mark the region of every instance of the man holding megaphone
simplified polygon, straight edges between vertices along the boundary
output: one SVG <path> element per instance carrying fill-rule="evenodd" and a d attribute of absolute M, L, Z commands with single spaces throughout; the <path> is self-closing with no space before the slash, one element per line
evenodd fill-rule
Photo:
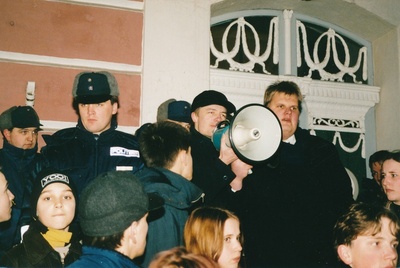
<path fill-rule="evenodd" d="M 279 120 L 282 127 L 282 141 L 276 154 L 268 161 L 260 165 L 255 165 L 252 173 L 244 182 L 243 190 L 241 194 L 244 198 L 240 204 L 245 208 L 238 213 L 241 218 L 241 225 L 245 240 L 244 252 L 246 257 L 248 267 L 338 267 L 337 258 L 333 249 L 332 232 L 336 220 L 352 201 L 352 195 L 351 182 L 340 160 L 335 147 L 332 143 L 309 133 L 298 126 L 300 112 L 303 97 L 297 84 L 289 81 L 281 81 L 271 85 L 266 89 L 264 97 L 264 105 L 273 111 Z"/>
<path fill-rule="evenodd" d="M 226 137 L 222 138 L 220 151 L 218 151 L 212 143 L 211 138 L 215 129 L 220 122 L 230 117 L 236 110 L 235 106 L 227 100 L 226 96 L 218 91 L 210 90 L 206 90 L 195 97 L 191 106 L 191 116 L 193 123 L 191 130 L 191 149 L 193 161 L 193 177 L 192 182 L 204 191 L 205 195 L 204 200 L 204 205 L 210 205 L 230 208 L 229 203 L 233 195 L 242 188 L 242 182 L 253 166 L 245 163 L 238 158 L 233 149 L 227 146 L 225 141 Z"/>

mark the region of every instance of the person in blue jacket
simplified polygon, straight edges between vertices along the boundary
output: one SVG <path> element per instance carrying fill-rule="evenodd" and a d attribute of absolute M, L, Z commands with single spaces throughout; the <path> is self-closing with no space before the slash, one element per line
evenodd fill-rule
<path fill-rule="evenodd" d="M 38 152 L 38 134 L 42 126 L 35 110 L 29 106 L 12 106 L 0 115 L 0 129 L 4 138 L 3 143 L 3 147 L 0 151 L 0 164 L 2 171 L 8 182 L 8 186 L 10 190 L 15 196 L 14 200 L 15 204 L 13 208 L 10 221 L 0 223 L 0 257 L 15 245 L 20 243 L 22 235 L 29 225 L 31 220 L 30 211 L 30 194 L 32 190 L 33 182 L 39 172 L 47 165 L 45 160 Z"/>
<path fill-rule="evenodd" d="M 195 202 L 202 202 L 203 192 L 194 184 L 189 181 L 192 179 L 192 158 L 190 148 L 190 132 L 178 123 L 170 121 L 162 121 L 150 125 L 145 128 L 139 138 L 140 147 L 140 151 L 147 167 L 143 169 L 136 174 L 144 185 L 146 193 L 156 193 L 165 199 L 164 211 L 159 211 L 158 215 L 154 214 L 149 216 L 149 227 L 146 250 L 143 256 L 137 260 L 144 267 L 148 267 L 152 259 L 157 253 L 174 247 L 183 245 L 183 234 L 184 226 L 189 214 L 189 210 Z"/>
<path fill-rule="evenodd" d="M 131 260 L 136 257 L 141 256 L 145 250 L 148 227 L 147 218 L 149 211 L 161 208 L 165 201 L 155 193 L 146 193 L 140 181 L 134 174 L 124 171 L 111 171 L 100 175 L 96 178 L 83 190 L 78 208 L 78 212 L 82 229 L 84 236 L 83 241 L 82 256 L 68 267 L 74 268 L 77 267 L 87 267 L 110 268 L 117 267 L 134 268 L 139 267 Z"/>
<path fill-rule="evenodd" d="M 77 187 L 79 193 L 83 190 L 86 185 L 98 175 L 104 172 L 115 170 L 121 170 L 130 171 L 134 173 L 142 167 L 143 163 L 140 158 L 138 142 L 135 136 L 116 130 L 117 126 L 117 115 L 119 104 L 118 98 L 119 94 L 118 84 L 114 76 L 107 72 L 83 72 L 76 76 L 73 87 L 73 104 L 75 109 L 79 116 L 78 123 L 76 127 L 60 130 L 50 136 L 43 136 L 46 144 L 41 151 L 52 166 L 67 172 L 71 177 Z"/>

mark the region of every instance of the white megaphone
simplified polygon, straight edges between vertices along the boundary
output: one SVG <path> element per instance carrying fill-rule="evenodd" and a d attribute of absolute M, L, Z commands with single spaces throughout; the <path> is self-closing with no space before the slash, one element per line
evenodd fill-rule
<path fill-rule="evenodd" d="M 232 148 L 238 157 L 240 159 L 244 162 L 251 164 L 264 161 L 268 159 L 275 154 L 280 144 L 282 137 L 282 129 L 279 120 L 276 116 L 270 109 L 265 107 L 260 104 L 247 104 L 237 111 L 230 122 L 227 120 L 220 122 L 214 131 L 211 140 L 218 151 L 221 147 L 221 140 L 223 135 L 228 136 L 225 140 L 227 146 Z"/>

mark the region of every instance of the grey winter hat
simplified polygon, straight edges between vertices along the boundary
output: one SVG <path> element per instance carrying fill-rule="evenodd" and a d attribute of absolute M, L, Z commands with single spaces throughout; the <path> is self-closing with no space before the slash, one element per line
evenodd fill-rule
<path fill-rule="evenodd" d="M 104 71 L 100 72 L 83 72 L 78 74 L 75 78 L 72 92 L 73 96 L 78 103 L 88 104 L 99 103 L 104 102 L 108 100 L 113 96 L 119 96 L 119 91 L 117 82 L 115 78 L 111 73 Z"/>
<path fill-rule="evenodd" d="M 186 101 L 173 99 L 169 99 L 161 104 L 158 108 L 157 115 L 157 122 L 159 122 L 165 120 L 174 120 L 174 121 L 190 123 L 191 121 L 191 104 Z"/>
<path fill-rule="evenodd" d="M 110 236 L 122 232 L 134 222 L 139 220 L 149 211 L 163 207 L 164 201 L 158 194 L 147 194 L 144 189 L 138 178 L 130 172 L 126 171 L 111 171 L 100 175 L 96 178 L 82 191 L 78 212 L 79 218 L 83 233 L 87 236 L 95 237 Z"/>
<path fill-rule="evenodd" d="M 40 126 L 42 125 L 36 112 L 31 106 L 12 106 L 12 107 L 3 112 L 0 116 L 0 129 L 3 130 L 7 129 L 11 129 L 15 127 L 20 128 L 25 128 L 34 127 L 40 130 Z"/>

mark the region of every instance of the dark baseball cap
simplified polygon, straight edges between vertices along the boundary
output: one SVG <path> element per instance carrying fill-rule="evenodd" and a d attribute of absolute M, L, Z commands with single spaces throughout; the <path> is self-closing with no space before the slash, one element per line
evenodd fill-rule
<path fill-rule="evenodd" d="M 215 104 L 216 105 L 220 105 L 226 108 L 228 114 L 234 113 L 236 110 L 235 106 L 230 102 L 229 102 L 224 94 L 220 92 L 213 90 L 206 90 L 201 93 L 195 97 L 193 101 L 191 106 L 191 110 L 192 112 L 196 110 L 198 108 L 206 106 Z"/>

